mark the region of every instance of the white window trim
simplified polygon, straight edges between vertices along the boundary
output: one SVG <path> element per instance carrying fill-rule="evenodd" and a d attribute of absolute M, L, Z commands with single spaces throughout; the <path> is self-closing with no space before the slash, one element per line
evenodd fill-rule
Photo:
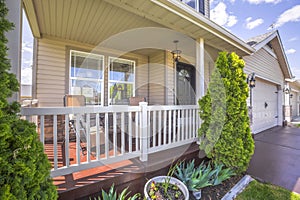
<path fill-rule="evenodd" d="M 105 57 L 103 55 L 91 53 L 86 52 L 82 51 L 74 50 L 70 50 L 69 53 L 69 94 L 71 94 L 72 82 L 72 80 L 87 80 L 91 81 L 91 80 L 95 82 L 100 82 L 101 84 L 101 104 L 97 106 L 104 106 L 104 83 L 105 75 L 104 73 L 105 69 L 105 65 L 104 61 Z M 72 77 L 71 73 L 72 57 L 72 52 L 75 52 L 76 54 L 84 56 L 84 57 L 101 59 L 102 61 L 102 79 L 97 79 L 97 81 L 94 81 L 95 79 L 79 77 L 77 78 Z"/>
<path fill-rule="evenodd" d="M 108 84 L 107 88 L 108 94 L 108 102 L 109 106 L 111 103 L 110 86 L 111 83 L 132 83 L 133 85 L 133 94 L 131 95 L 135 96 L 135 92 L 136 76 L 136 62 L 133 60 L 126 59 L 115 57 L 109 56 L 108 59 Z M 134 75 L 133 80 L 132 82 L 128 81 L 122 81 L 110 80 L 110 73 L 111 69 L 110 67 L 111 61 L 113 61 L 114 60 L 118 60 L 122 61 L 131 62 L 133 63 L 133 69 Z"/>

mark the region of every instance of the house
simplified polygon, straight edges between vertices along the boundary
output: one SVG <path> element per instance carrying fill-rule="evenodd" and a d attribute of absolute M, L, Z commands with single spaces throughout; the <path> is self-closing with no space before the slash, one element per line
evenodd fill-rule
<path fill-rule="evenodd" d="M 286 92 L 289 92 L 289 99 L 290 103 L 289 104 L 291 107 L 291 112 L 290 110 L 291 116 L 291 120 L 298 118 L 299 118 L 300 112 L 300 84 L 299 80 L 293 80 L 288 82 L 289 86 L 289 90 Z"/>
<path fill-rule="evenodd" d="M 248 44 L 255 48 L 255 53 L 249 56 L 243 57 L 246 63 L 245 69 L 245 73 L 250 74 L 254 72 L 256 78 L 255 87 L 251 91 L 249 100 L 249 104 L 252 108 L 252 122 L 251 129 L 254 134 L 278 125 L 281 126 L 284 120 L 289 117 L 289 100 L 285 99 L 289 95 L 284 92 L 287 87 L 286 79 L 293 79 L 292 74 L 290 69 L 288 63 L 278 31 L 271 31 L 271 32 L 249 39 Z M 285 116 L 282 114 L 285 113 Z"/>
<path fill-rule="evenodd" d="M 278 33 L 266 38 L 252 47 L 209 19 L 209 0 L 186 1 L 172 0 L 91 0 L 87 1 L 79 0 L 62 1 L 58 0 L 21 0 L 35 38 L 34 53 L 33 98 L 38 99 L 38 108 L 22 108 L 22 115 L 36 123 L 40 138 L 52 163 L 51 175 L 55 178 L 65 176 L 104 165 L 126 162 L 130 159 L 138 159 L 142 164 L 149 162 L 153 154 L 160 154 L 160 164 L 164 163 L 168 156 L 162 157 L 164 151 L 195 144 L 197 137 L 197 130 L 201 124 L 197 114 L 198 110 L 197 100 L 204 95 L 219 51 L 235 52 L 246 59 L 247 65 L 245 70 L 248 74 L 257 73 L 257 83 L 253 91 L 253 127 L 256 132 L 275 125 L 281 125 L 283 120 L 279 112 L 282 108 L 281 91 L 284 87 L 284 78 L 291 77 L 282 49 L 277 49 L 281 45 Z M 277 108 L 278 117 L 269 124 L 257 125 L 257 115 L 263 115 L 259 107 L 261 102 L 268 104 L 264 109 Z M 268 100 L 257 102 L 256 93 L 263 84 L 275 88 L 274 93 L 278 90 L 278 104 Z M 65 95 L 84 96 L 84 106 L 66 107 Z M 272 68 L 272 63 L 279 71 L 275 79 L 259 67 L 271 58 L 271 63 L 266 63 L 265 68 Z M 131 96 L 147 100 L 134 106 L 129 106 Z M 259 64 L 252 61 L 252 56 L 263 57 Z M 268 49 L 268 44 L 272 44 L 274 49 Z"/>

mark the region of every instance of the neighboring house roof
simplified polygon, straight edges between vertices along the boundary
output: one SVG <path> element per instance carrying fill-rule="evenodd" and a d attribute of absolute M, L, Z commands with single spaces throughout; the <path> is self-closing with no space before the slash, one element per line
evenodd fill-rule
<path fill-rule="evenodd" d="M 293 77 L 285 52 L 283 46 L 278 30 L 276 30 L 248 39 L 246 42 L 253 47 L 257 51 L 263 48 L 267 45 L 271 48 L 272 48 L 278 60 L 279 64 L 286 79 L 292 79 Z"/>
<path fill-rule="evenodd" d="M 203 38 L 206 44 L 218 49 L 236 53 L 241 56 L 250 55 L 255 50 L 242 40 L 182 2 L 177 0 L 116 0 L 98 0 L 90 1 L 74 0 L 70 1 L 54 0 L 45 0 L 41 1 L 29 0 L 23 0 L 24 6 L 34 37 L 39 38 L 48 37 L 74 41 L 87 44 L 96 45 L 110 36 L 131 29 L 145 27 L 165 27 L 185 34 L 196 40 Z"/>

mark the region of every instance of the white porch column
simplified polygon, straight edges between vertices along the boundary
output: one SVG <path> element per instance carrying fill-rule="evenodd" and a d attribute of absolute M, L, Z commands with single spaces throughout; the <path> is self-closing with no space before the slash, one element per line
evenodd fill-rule
<path fill-rule="evenodd" d="M 204 69 L 204 40 L 203 38 L 199 38 L 196 43 L 196 101 L 198 102 L 199 99 L 204 96 L 205 92 L 205 88 Z"/>
<path fill-rule="evenodd" d="M 22 35 L 22 5 L 21 0 L 6 0 L 6 4 L 9 10 L 8 15 L 7 17 L 10 22 L 14 23 L 14 29 L 6 34 L 6 36 L 8 40 L 8 44 L 7 44 L 9 49 L 8 52 L 8 58 L 10 59 L 11 63 L 11 69 L 10 71 L 15 74 L 20 84 L 21 78 L 21 57 Z M 9 101 L 19 101 L 19 91 L 12 96 Z"/>
<path fill-rule="evenodd" d="M 283 105 L 284 109 L 284 121 L 289 122 L 291 122 L 291 111 L 290 98 L 290 94 L 291 90 L 290 89 L 289 82 L 287 82 L 286 81 L 284 90 L 288 89 L 288 92 L 284 92 L 284 107 Z"/>

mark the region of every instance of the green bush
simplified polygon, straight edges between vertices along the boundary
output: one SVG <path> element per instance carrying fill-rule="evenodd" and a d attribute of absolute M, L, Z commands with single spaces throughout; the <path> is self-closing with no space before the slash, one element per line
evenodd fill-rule
<path fill-rule="evenodd" d="M 200 111 L 199 113 L 202 120 L 202 124 L 199 130 L 200 144 L 200 149 L 204 150 L 209 158 L 210 158 L 216 163 L 222 163 L 226 166 L 234 169 L 239 173 L 245 171 L 247 168 L 254 151 L 254 142 L 250 130 L 248 112 L 246 100 L 248 96 L 248 86 L 246 82 L 246 76 L 243 70 L 245 64 L 243 60 L 241 59 L 234 53 L 221 52 L 216 62 L 216 67 L 211 77 L 207 93 L 199 102 Z"/>
<path fill-rule="evenodd" d="M 43 150 L 43 145 L 39 142 L 35 127 L 35 125 L 20 119 L 17 114 L 20 108 L 19 104 L 15 102 L 11 103 L 7 100 L 15 91 L 18 91 L 18 83 L 16 78 L 13 74 L 8 72 L 10 69 L 10 62 L 7 58 L 7 50 L 5 33 L 12 29 L 13 25 L 6 19 L 6 16 L 8 11 L 4 0 L 0 0 L 0 74 L 0 157 L 0 199 L 5 200 L 24 200 L 28 199 L 32 200 L 41 199 L 47 199 L 52 200 L 57 199 L 57 192 L 50 176 L 50 164 Z"/>

